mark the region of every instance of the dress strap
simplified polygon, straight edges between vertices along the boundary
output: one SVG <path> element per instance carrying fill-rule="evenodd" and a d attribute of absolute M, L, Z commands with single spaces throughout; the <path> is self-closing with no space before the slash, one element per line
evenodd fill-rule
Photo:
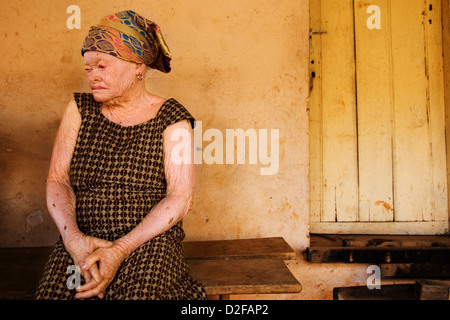
<path fill-rule="evenodd" d="M 165 102 L 159 111 L 158 118 L 159 116 L 162 120 L 163 131 L 169 126 L 178 122 L 185 120 L 189 120 L 193 129 L 195 126 L 195 119 L 185 107 L 177 101 L 172 98 Z"/>
<path fill-rule="evenodd" d="M 99 114 L 100 110 L 100 103 L 96 102 L 94 98 L 92 94 L 93 93 L 74 93 L 74 98 L 83 120 L 87 115 Z"/>

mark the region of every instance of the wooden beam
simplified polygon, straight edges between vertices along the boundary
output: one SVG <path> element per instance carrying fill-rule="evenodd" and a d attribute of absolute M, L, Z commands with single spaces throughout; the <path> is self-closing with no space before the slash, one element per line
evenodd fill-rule
<path fill-rule="evenodd" d="M 336 300 L 418 300 L 416 293 L 414 284 L 399 284 L 397 285 L 384 285 L 379 289 L 374 289 L 370 290 L 367 286 L 341 287 L 333 289 L 333 299 Z"/>
<path fill-rule="evenodd" d="M 431 248 L 417 247 L 398 248 L 392 247 L 373 248 L 361 247 L 309 247 L 306 252 L 308 261 L 314 263 L 335 263 L 339 262 L 350 263 L 369 263 L 373 264 L 396 263 L 430 262 L 437 263 L 450 263 L 450 248 L 429 247 Z"/>
<path fill-rule="evenodd" d="M 441 263 L 400 263 L 384 264 L 380 265 L 382 278 L 384 279 L 388 278 L 403 279 L 422 279 L 426 278 L 443 279 L 450 279 L 450 263 L 445 264 Z"/>
<path fill-rule="evenodd" d="M 366 234 L 361 235 L 359 234 L 311 234 L 310 237 L 311 241 L 310 242 L 312 247 L 331 247 L 354 246 L 365 246 L 369 247 L 380 246 L 418 246 L 425 247 L 429 246 L 450 247 L 450 237 L 447 235 L 388 235 Z"/>

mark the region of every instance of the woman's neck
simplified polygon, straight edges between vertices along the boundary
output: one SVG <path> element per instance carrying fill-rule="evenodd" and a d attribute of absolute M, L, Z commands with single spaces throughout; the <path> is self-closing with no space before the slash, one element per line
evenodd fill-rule
<path fill-rule="evenodd" d="M 147 92 L 142 92 L 139 94 L 131 95 L 127 97 L 126 96 L 114 98 L 109 101 L 102 103 L 102 107 L 101 112 L 105 117 L 114 122 L 125 126 L 129 126 L 145 122 L 156 116 L 157 112 L 164 101 L 162 98 Z"/>

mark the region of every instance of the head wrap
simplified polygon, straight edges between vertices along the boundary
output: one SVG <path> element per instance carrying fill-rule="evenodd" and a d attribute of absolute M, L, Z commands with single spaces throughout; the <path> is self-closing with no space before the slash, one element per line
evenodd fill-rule
<path fill-rule="evenodd" d="M 168 47 L 164 40 L 158 25 L 151 21 L 146 19 L 132 11 L 128 10 L 109 15 L 102 19 L 98 25 L 91 27 L 88 36 L 86 37 L 81 50 L 82 56 L 87 51 L 96 51 L 109 54 L 118 58 L 128 61 L 138 63 L 144 63 L 151 68 L 167 73 L 171 71 L 170 63 L 171 59 L 171 55 Z"/>

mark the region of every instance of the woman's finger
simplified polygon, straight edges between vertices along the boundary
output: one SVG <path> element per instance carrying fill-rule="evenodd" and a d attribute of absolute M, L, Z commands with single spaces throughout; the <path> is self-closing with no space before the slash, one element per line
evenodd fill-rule
<path fill-rule="evenodd" d="M 82 270 L 86 271 L 89 270 L 96 281 L 99 282 L 101 281 L 101 277 L 96 263 L 100 260 L 100 255 L 96 253 L 98 252 L 94 252 L 86 258 L 86 259 L 83 266 L 82 265 Z"/>
<path fill-rule="evenodd" d="M 93 240 L 94 245 L 99 248 L 108 248 L 112 246 L 113 246 L 113 242 L 106 240 L 98 238 L 92 238 Z"/>
<path fill-rule="evenodd" d="M 108 280 L 104 280 L 94 288 L 87 291 L 79 292 L 75 295 L 75 298 L 79 299 L 83 299 L 90 298 L 96 296 L 97 296 L 103 293 L 108 284 Z"/>
<path fill-rule="evenodd" d="M 99 283 L 93 278 L 88 282 L 81 286 L 76 289 L 78 292 L 87 291 L 92 289 L 96 287 Z"/>
<path fill-rule="evenodd" d="M 98 268 L 97 264 L 94 263 L 89 270 L 92 276 L 97 283 L 100 283 L 102 279 L 100 272 Z"/>
<path fill-rule="evenodd" d="M 91 282 L 92 276 L 90 272 L 86 270 L 87 271 L 83 270 L 80 266 L 81 271 L 81 275 L 82 275 L 85 281 L 85 283 L 88 283 L 90 280 Z"/>
<path fill-rule="evenodd" d="M 105 295 L 105 291 L 102 292 L 98 295 L 99 299 L 103 299 Z"/>

